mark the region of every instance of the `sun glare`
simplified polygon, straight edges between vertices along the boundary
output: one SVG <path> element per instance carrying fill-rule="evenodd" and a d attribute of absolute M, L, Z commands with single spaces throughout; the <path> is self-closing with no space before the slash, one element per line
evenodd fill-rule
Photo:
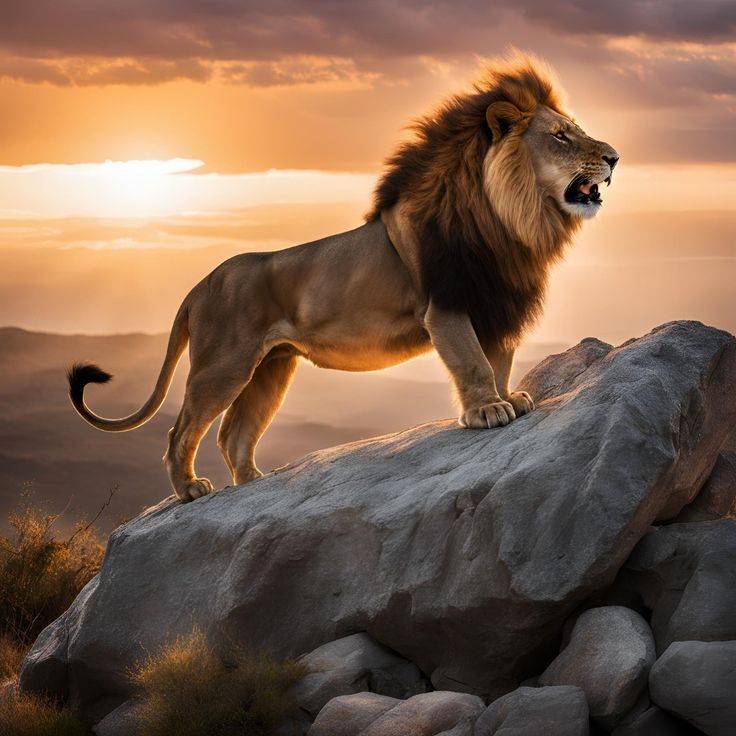
<path fill-rule="evenodd" d="M 113 210 L 119 217 L 131 217 L 177 210 L 178 206 L 175 190 L 169 175 L 179 174 L 196 170 L 205 164 L 200 160 L 176 158 L 168 160 L 144 160 L 114 161 L 108 160 L 101 164 L 83 165 L 74 169 L 74 176 L 93 178 L 99 185 L 100 210 Z"/>
<path fill-rule="evenodd" d="M 177 182 L 178 175 L 187 174 L 203 166 L 204 162 L 194 159 L 174 158 L 166 160 L 149 160 L 107 161 L 96 163 L 53 164 L 43 163 L 17 167 L 0 166 L 0 193 L 4 201 L 19 209 L 28 209 L 43 217 L 74 215 L 109 217 L 145 217 L 177 212 L 182 206 L 180 192 Z"/>

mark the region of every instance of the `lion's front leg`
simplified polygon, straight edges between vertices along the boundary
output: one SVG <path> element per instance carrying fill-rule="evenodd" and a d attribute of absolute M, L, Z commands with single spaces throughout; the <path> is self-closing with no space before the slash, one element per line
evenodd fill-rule
<path fill-rule="evenodd" d="M 535 407 L 533 399 L 526 391 L 510 391 L 510 379 L 515 353 L 514 349 L 503 348 L 499 346 L 495 346 L 485 351 L 488 360 L 493 367 L 499 392 L 502 398 L 513 406 L 516 416 L 522 416 L 532 411 Z"/>
<path fill-rule="evenodd" d="M 436 350 L 451 374 L 461 406 L 461 413 L 458 420 L 461 426 L 473 428 L 492 428 L 507 425 L 517 417 L 514 405 L 499 393 L 493 369 L 481 347 L 469 317 L 465 314 L 449 312 L 430 304 L 425 315 L 425 326 Z"/>

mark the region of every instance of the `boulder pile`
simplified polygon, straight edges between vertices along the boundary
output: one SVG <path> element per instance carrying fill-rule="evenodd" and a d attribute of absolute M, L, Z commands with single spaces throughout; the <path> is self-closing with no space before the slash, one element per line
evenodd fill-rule
<path fill-rule="evenodd" d="M 486 431 L 466 430 L 449 420 L 312 454 L 245 486 L 230 488 L 183 506 L 170 498 L 113 532 L 101 571 L 64 615 L 42 633 L 23 664 L 21 688 L 51 693 L 97 721 L 98 736 L 133 736 L 135 700 L 128 673 L 144 654 L 197 626 L 214 641 L 225 636 L 280 657 L 302 657 L 310 673 L 292 689 L 299 710 L 281 732 L 328 736 L 455 736 L 731 734 L 736 720 L 736 520 L 732 517 L 736 488 L 736 340 L 727 333 L 692 322 L 674 322 L 615 348 L 592 338 L 541 362 L 520 385 L 535 397 L 538 409 L 503 428 Z"/>

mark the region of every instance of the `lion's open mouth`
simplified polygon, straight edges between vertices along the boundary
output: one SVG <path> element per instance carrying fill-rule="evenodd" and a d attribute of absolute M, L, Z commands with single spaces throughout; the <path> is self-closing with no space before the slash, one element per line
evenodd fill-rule
<path fill-rule="evenodd" d="M 573 204 L 591 205 L 600 206 L 603 200 L 600 195 L 598 185 L 604 181 L 609 185 L 611 180 L 610 176 L 600 182 L 593 182 L 583 175 L 578 175 L 570 182 L 565 191 L 564 196 L 567 202 Z"/>

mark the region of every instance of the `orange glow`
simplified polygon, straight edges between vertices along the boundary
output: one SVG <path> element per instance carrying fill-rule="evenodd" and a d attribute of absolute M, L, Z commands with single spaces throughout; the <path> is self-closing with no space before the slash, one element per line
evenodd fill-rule
<path fill-rule="evenodd" d="M 736 46 L 726 39 L 654 39 L 635 33 L 612 34 L 593 45 L 584 31 L 567 40 L 512 13 L 481 43 L 468 26 L 466 44 L 447 50 L 452 34 L 425 48 L 405 49 L 397 34 L 396 52 L 341 46 L 338 50 L 290 49 L 228 57 L 202 43 L 212 56 L 108 56 L 90 51 L 0 50 L 0 323 L 63 331 L 164 330 L 186 290 L 224 257 L 246 250 L 271 250 L 360 225 L 382 162 L 405 133 L 402 126 L 456 89 L 467 87 L 484 55 L 502 54 L 509 41 L 549 59 L 558 72 L 577 118 L 591 135 L 610 141 L 623 155 L 600 216 L 590 224 L 554 275 L 545 316 L 532 339 L 573 340 L 588 334 L 623 338 L 666 319 L 694 316 L 734 330 L 736 317 L 729 283 L 736 282 L 736 247 L 733 243 L 736 161 L 732 147 L 736 103 L 732 85 Z M 580 309 L 587 297 L 594 305 Z"/>

